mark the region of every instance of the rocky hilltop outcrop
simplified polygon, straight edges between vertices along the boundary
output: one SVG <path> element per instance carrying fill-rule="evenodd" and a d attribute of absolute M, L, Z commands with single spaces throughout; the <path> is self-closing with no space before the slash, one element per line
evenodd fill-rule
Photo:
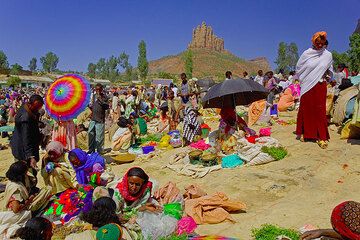
<path fill-rule="evenodd" d="M 192 38 L 191 42 L 188 46 L 189 49 L 205 49 L 214 50 L 220 52 L 224 51 L 224 39 L 220 38 L 215 35 L 211 26 L 206 25 L 206 23 L 202 21 L 202 24 L 193 29 Z"/>

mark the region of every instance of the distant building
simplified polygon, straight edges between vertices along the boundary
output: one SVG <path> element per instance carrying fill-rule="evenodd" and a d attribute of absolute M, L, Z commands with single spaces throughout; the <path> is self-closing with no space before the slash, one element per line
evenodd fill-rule
<path fill-rule="evenodd" d="M 26 76 L 20 75 L 16 77 L 19 77 L 21 80 L 21 87 L 44 87 L 51 86 L 49 85 L 55 81 L 50 78 L 45 76 Z M 7 81 L 10 77 L 10 75 L 0 75 L 0 85 L 3 87 L 7 85 Z"/>
<path fill-rule="evenodd" d="M 151 84 L 156 86 L 160 84 L 163 86 L 169 86 L 171 82 L 172 84 L 173 82 L 173 80 L 171 79 L 153 79 L 151 83 Z"/>

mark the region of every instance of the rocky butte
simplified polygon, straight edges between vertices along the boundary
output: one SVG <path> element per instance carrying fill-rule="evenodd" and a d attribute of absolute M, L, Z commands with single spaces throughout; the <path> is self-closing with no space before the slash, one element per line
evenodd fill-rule
<path fill-rule="evenodd" d="M 202 22 L 202 24 L 193 29 L 192 38 L 191 42 L 188 46 L 189 49 L 205 49 L 214 50 L 219 52 L 223 52 L 224 50 L 224 39 L 220 38 L 215 35 L 211 26 L 207 26 L 205 22 Z"/>

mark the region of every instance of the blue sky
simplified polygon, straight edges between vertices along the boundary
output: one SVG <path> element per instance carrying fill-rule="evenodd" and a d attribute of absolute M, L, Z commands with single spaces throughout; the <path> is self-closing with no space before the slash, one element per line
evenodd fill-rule
<path fill-rule="evenodd" d="M 241 58 L 249 59 L 260 56 L 266 56 L 272 65 L 276 57 L 278 43 L 281 41 L 297 43 L 300 53 L 311 45 L 310 40 L 313 33 L 320 30 L 327 31 L 330 44 L 329 49 L 340 51 L 345 51 L 348 47 L 348 37 L 354 30 L 360 17 L 360 0 L 332 0 L 322 1 L 300 0 L 296 1 L 286 0 L 180 0 L 176 1 L 166 0 L 131 0 L 127 1 L 66 0 L 57 1 L 45 0 L 0 0 L 0 49 L 7 54 L 10 64 L 18 63 L 26 68 L 31 58 L 36 56 L 38 59 L 48 51 L 54 51 L 60 58 L 58 68 L 64 70 L 86 70 L 89 62 L 95 62 L 101 57 L 117 56 L 123 51 L 129 54 L 132 64 L 136 66 L 137 58 L 137 47 L 140 40 L 146 40 L 149 61 L 167 55 L 176 54 L 184 50 L 191 39 L 192 29 L 203 21 L 212 26 L 216 35 L 225 39 L 225 48 Z"/>

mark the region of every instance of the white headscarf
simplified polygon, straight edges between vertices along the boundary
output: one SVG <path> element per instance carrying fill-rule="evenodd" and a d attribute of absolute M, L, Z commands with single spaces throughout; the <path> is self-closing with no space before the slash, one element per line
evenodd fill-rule
<path fill-rule="evenodd" d="M 333 69 L 332 65 L 333 61 L 332 59 L 332 55 L 329 51 L 324 48 L 320 50 L 316 50 L 312 48 L 308 48 L 310 49 L 306 49 L 299 59 L 297 63 L 296 69 L 296 73 L 300 81 L 301 91 L 301 96 L 307 92 L 315 86 L 322 78 L 325 72 L 329 69 L 333 74 Z"/>

